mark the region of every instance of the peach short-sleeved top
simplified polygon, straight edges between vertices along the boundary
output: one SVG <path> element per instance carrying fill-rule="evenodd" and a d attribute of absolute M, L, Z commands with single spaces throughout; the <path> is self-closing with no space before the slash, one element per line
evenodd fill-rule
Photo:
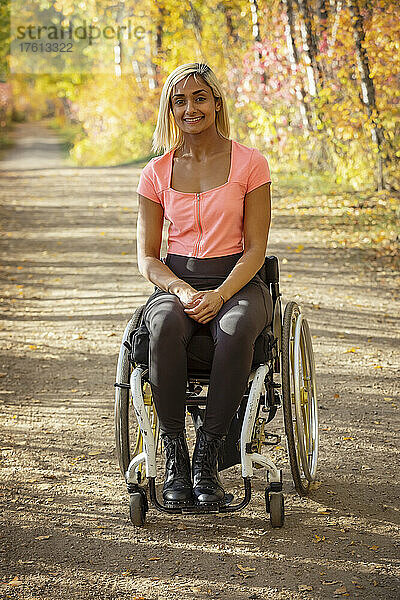
<path fill-rule="evenodd" d="M 139 194 L 161 205 L 164 211 L 164 217 L 170 224 L 168 230 L 167 252 L 190 257 L 207 258 L 223 256 L 243 252 L 244 199 L 246 194 L 260 186 L 271 181 L 268 161 L 258 150 L 232 140 L 230 171 L 227 181 L 222 185 L 200 193 L 175 191 L 171 186 L 172 165 L 174 149 L 150 160 L 143 169 L 136 189 Z"/>

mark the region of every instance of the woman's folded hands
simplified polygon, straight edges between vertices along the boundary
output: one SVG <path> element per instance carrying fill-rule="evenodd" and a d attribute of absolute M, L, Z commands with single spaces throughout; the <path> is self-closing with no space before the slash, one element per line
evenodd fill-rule
<path fill-rule="evenodd" d="M 195 293 L 190 301 L 183 306 L 185 306 L 184 311 L 189 316 L 200 323 L 205 324 L 214 318 L 221 308 L 224 302 L 218 291 L 214 290 L 203 290 Z"/>
<path fill-rule="evenodd" d="M 184 306 L 184 310 L 187 315 L 200 323 L 204 324 L 210 321 L 220 310 L 224 302 L 223 298 L 217 290 L 208 290 L 198 291 L 189 284 L 183 281 L 178 280 L 171 283 L 169 288 L 170 292 L 176 295 Z"/>

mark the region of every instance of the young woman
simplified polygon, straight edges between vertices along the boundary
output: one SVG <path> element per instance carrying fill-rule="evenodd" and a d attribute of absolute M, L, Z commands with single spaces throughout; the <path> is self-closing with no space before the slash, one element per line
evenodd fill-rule
<path fill-rule="evenodd" d="M 150 160 L 142 171 L 137 189 L 139 201 L 137 232 L 138 270 L 156 287 L 146 304 L 143 318 L 150 334 L 149 378 L 160 425 L 166 456 L 166 472 L 163 490 L 164 502 L 172 506 L 195 501 L 200 503 L 223 502 L 225 493 L 218 476 L 217 458 L 232 419 L 245 392 L 251 368 L 255 340 L 272 318 L 272 300 L 269 290 L 257 273 L 264 263 L 270 223 L 270 174 L 267 159 L 258 151 L 229 138 L 230 129 L 225 98 L 218 80 L 209 66 L 203 63 L 188 63 L 178 67 L 167 77 L 162 90 L 157 124 L 153 137 L 153 150 L 164 154 Z M 191 469 L 185 434 L 185 406 L 187 379 L 187 344 L 196 330 L 204 325 L 210 328 L 215 347 L 203 426 L 198 430 Z M 169 221 L 167 258 L 159 260 L 164 219 Z"/>

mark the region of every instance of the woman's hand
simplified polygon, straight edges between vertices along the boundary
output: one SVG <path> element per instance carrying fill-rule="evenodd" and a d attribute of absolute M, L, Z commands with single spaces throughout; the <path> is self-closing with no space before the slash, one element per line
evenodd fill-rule
<path fill-rule="evenodd" d="M 193 308 L 200 300 L 193 302 L 194 298 L 199 292 L 189 284 L 183 281 L 178 280 L 171 284 L 169 289 L 170 293 L 172 293 L 177 296 L 185 308 Z"/>
<path fill-rule="evenodd" d="M 203 325 L 213 319 L 215 315 L 219 312 L 224 302 L 220 294 L 215 290 L 206 290 L 195 293 L 192 297 L 192 303 L 184 309 L 186 314 Z"/>

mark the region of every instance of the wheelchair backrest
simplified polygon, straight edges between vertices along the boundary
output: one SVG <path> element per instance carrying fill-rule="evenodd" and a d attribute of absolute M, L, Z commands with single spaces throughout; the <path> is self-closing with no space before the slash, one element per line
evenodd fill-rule
<path fill-rule="evenodd" d="M 275 283 L 279 283 L 279 265 L 278 258 L 273 255 L 267 256 L 265 258 L 264 264 L 258 272 L 258 273 L 264 282 L 269 285 Z"/>

